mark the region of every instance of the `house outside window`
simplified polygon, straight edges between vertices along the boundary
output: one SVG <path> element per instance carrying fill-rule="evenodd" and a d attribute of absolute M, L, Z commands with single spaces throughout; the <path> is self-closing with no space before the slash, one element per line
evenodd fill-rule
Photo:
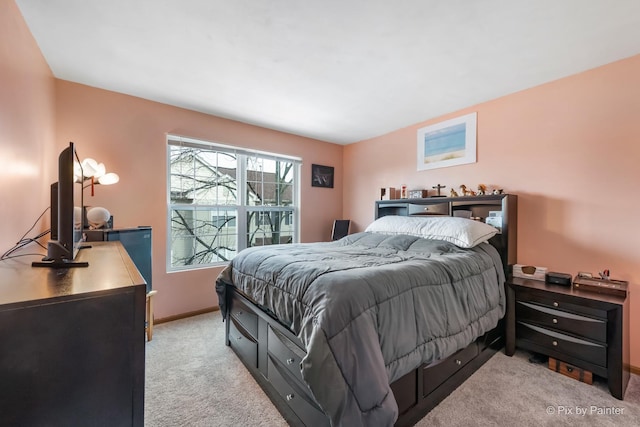
<path fill-rule="evenodd" d="M 298 185 L 301 162 L 299 158 L 250 150 L 182 137 L 168 135 L 168 227 L 169 243 L 167 265 L 169 271 L 216 266 L 231 260 L 239 251 L 254 246 L 294 243 L 299 241 L 298 218 Z"/>

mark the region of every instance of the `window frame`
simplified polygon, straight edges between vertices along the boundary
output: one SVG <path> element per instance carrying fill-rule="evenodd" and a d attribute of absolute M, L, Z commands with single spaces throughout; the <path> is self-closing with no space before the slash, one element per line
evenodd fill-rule
<path fill-rule="evenodd" d="M 298 243 L 300 234 L 300 180 L 302 159 L 297 157 L 244 148 L 181 136 L 167 134 L 166 155 L 167 155 L 166 164 L 167 168 L 166 179 L 167 211 L 166 216 L 167 224 L 166 269 L 167 273 L 219 267 L 227 265 L 228 261 L 218 261 L 209 263 L 172 266 L 173 237 L 172 230 L 172 215 L 175 210 L 191 210 L 206 209 L 222 211 L 227 210 L 236 210 L 236 255 L 241 251 L 247 248 L 247 238 L 248 234 L 247 223 L 249 212 L 266 212 L 275 211 L 290 212 L 293 223 L 292 243 Z M 173 203 L 171 197 L 171 146 L 188 147 L 232 154 L 236 156 L 236 204 L 220 205 L 222 204 Z M 247 194 L 247 161 L 248 157 L 257 157 L 270 160 L 293 163 L 292 174 L 293 174 L 292 201 L 291 206 L 248 205 Z"/>

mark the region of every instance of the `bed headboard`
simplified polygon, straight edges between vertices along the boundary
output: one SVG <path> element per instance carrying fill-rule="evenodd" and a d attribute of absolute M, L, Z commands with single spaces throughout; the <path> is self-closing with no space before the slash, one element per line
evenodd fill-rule
<path fill-rule="evenodd" d="M 500 233 L 488 240 L 499 252 L 507 273 L 511 271 L 512 265 L 516 263 L 517 253 L 517 196 L 512 194 L 501 194 L 499 195 L 467 196 L 461 197 L 441 197 L 389 200 L 380 200 L 375 202 L 375 219 L 388 215 L 411 216 L 433 215 L 460 216 L 468 217 L 489 223 L 499 229 Z"/>

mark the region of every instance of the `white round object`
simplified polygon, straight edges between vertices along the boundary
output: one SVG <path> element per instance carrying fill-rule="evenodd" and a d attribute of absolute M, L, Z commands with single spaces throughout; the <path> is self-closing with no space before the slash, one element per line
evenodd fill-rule
<path fill-rule="evenodd" d="M 74 229 L 78 230 L 81 228 L 82 224 L 82 210 L 79 206 L 75 206 L 74 209 Z"/>
<path fill-rule="evenodd" d="M 91 207 L 87 212 L 87 222 L 91 228 L 99 228 L 105 225 L 108 221 L 110 217 L 110 212 L 106 209 L 102 207 Z"/>

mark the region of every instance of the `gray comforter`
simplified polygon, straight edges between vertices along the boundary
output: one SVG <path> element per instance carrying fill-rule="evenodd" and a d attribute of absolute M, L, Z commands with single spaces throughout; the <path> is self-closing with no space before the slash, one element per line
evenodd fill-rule
<path fill-rule="evenodd" d="M 505 313 L 504 274 L 498 252 L 486 242 L 468 250 L 461 249 L 449 243 L 403 235 L 390 236 L 365 232 L 351 235 L 336 242 L 271 246 L 247 249 L 239 253 L 219 277 L 216 287 L 220 295 L 227 283 L 235 286 L 259 304 L 268 308 L 299 337 L 306 347 L 307 355 L 302 362 L 302 375 L 320 405 L 331 419 L 333 425 L 391 426 L 397 418 L 397 406 L 389 384 L 422 364 L 449 356 L 495 326 Z"/>

